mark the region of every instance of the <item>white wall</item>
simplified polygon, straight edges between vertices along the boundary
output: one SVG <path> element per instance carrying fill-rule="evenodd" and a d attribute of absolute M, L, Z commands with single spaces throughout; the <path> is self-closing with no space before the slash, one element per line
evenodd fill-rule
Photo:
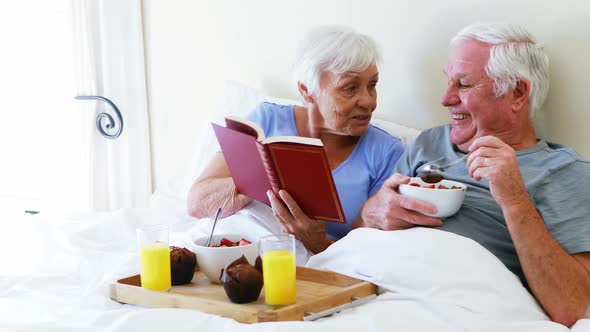
<path fill-rule="evenodd" d="M 499 21 L 517 23 L 526 27 L 544 43 L 550 56 L 552 85 L 545 109 L 547 135 L 551 140 L 571 145 L 586 157 L 590 157 L 590 132 L 584 128 L 590 121 L 590 95 L 588 89 L 590 82 L 590 5 L 584 0 L 489 0 L 476 5 L 476 1 L 462 0 L 381 1 L 377 0 L 354 1 L 350 0 L 326 1 L 308 0 L 288 1 L 241 1 L 143 0 L 145 42 L 152 143 L 154 182 L 157 189 L 171 177 L 184 171 L 190 160 L 191 150 L 205 125 L 201 119 L 204 113 L 214 111 L 219 101 L 223 80 L 230 79 L 241 81 L 275 96 L 295 98 L 290 70 L 296 44 L 306 30 L 317 24 L 346 24 L 374 37 L 382 49 L 384 64 L 380 67 L 379 104 L 376 116 L 414 127 L 424 128 L 449 122 L 448 112 L 437 102 L 447 82 L 441 71 L 446 61 L 449 39 L 462 27 L 478 21 Z"/>

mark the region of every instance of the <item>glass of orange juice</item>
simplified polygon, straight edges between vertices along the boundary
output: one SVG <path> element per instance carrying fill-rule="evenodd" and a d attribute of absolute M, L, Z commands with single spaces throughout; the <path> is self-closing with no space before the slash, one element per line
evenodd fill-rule
<path fill-rule="evenodd" d="M 273 306 L 280 306 L 296 303 L 296 274 L 295 251 L 295 240 L 294 236 L 290 234 L 284 235 L 270 235 L 261 238 L 259 248 L 262 261 L 265 298 L 266 304 Z"/>
<path fill-rule="evenodd" d="M 164 291 L 171 289 L 171 271 L 170 264 L 169 239 L 169 230 L 167 225 L 152 225 L 137 229 L 137 234 L 141 267 L 140 271 L 141 285 L 144 288 L 157 291 Z"/>

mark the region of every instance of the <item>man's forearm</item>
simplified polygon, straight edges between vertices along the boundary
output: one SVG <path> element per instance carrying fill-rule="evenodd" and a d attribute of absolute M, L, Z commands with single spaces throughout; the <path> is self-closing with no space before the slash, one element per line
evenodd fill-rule
<path fill-rule="evenodd" d="M 504 216 L 518 255 L 522 268 L 531 290 L 552 320 L 570 327 L 579 319 L 583 317 L 590 303 L 590 277 L 584 267 L 561 247 L 550 234 L 541 217 L 531 201 L 527 199 L 512 206 L 503 208 Z"/>

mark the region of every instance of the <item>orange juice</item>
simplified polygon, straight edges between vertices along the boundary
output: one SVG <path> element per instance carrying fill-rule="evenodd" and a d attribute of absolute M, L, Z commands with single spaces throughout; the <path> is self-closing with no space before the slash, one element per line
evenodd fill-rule
<path fill-rule="evenodd" d="M 268 251 L 262 255 L 263 273 L 266 305 L 282 305 L 291 304 L 296 302 L 296 271 L 295 256 L 293 252 L 286 250 Z"/>
<path fill-rule="evenodd" d="M 165 243 L 158 242 L 154 243 L 149 243 L 142 245 L 140 249 L 141 271 L 141 286 L 147 289 L 159 291 L 167 290 L 171 288 L 171 278 L 170 257 L 169 246 Z"/>

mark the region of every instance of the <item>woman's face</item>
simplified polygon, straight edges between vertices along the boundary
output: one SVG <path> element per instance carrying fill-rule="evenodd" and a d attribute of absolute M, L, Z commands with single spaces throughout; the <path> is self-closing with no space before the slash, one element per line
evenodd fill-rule
<path fill-rule="evenodd" d="M 372 113 L 375 109 L 377 96 L 376 87 L 378 80 L 378 71 L 376 65 L 372 65 L 361 72 L 347 72 L 340 74 L 335 74 L 331 72 L 325 72 L 321 75 L 320 82 L 320 88 L 318 92 L 314 94 L 313 99 L 323 119 L 323 127 L 332 132 L 344 135 L 360 136 L 366 132 L 368 128 Z"/>

